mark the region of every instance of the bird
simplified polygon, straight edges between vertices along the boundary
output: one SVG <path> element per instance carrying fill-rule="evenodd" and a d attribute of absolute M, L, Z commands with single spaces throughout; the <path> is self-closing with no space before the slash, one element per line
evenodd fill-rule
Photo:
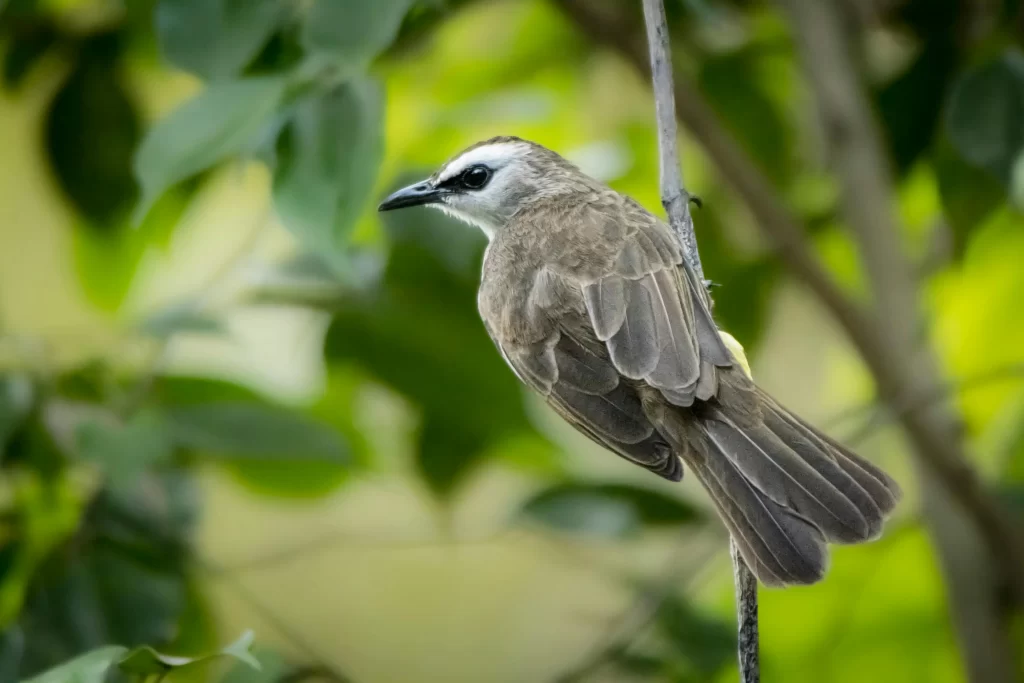
<path fill-rule="evenodd" d="M 480 316 L 499 353 L 522 383 L 542 395 L 557 414 L 597 444 L 667 480 L 680 481 L 688 468 L 702 484 L 746 564 L 764 586 L 810 585 L 824 578 L 829 560 L 828 543 L 851 544 L 877 539 L 900 497 L 900 488 L 888 474 L 795 415 L 754 384 L 725 332 L 717 327 L 710 298 L 669 225 L 635 201 L 591 177 L 556 152 L 516 136 L 498 136 L 477 143 L 456 154 L 426 179 L 393 192 L 377 207 L 380 212 L 415 206 L 431 206 L 481 229 L 488 237 L 477 300 Z"/>

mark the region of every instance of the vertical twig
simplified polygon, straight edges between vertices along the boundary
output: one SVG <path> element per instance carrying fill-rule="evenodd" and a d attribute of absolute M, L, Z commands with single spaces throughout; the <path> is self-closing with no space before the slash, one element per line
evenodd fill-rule
<path fill-rule="evenodd" d="M 662 0 L 644 0 L 643 4 L 649 51 L 658 130 L 660 170 L 660 193 L 670 224 L 682 243 L 687 260 L 700 279 L 704 280 L 689 204 L 690 196 L 684 187 L 677 145 L 677 128 L 669 33 Z M 738 656 L 741 683 L 756 683 L 760 680 L 759 663 L 757 581 L 744 562 L 735 544 L 731 542 L 731 555 L 734 571 L 738 624 Z"/>
<path fill-rule="evenodd" d="M 684 187 L 677 145 L 677 129 L 673 79 L 669 35 L 662 0 L 644 0 L 643 4 L 650 56 L 652 80 L 655 102 L 659 144 L 660 188 L 661 196 L 670 224 L 682 243 L 688 261 L 700 279 L 704 277 L 699 255 L 692 218 L 689 209 L 690 196 Z"/>
<path fill-rule="evenodd" d="M 737 648 L 741 683 L 760 683 L 759 657 L 759 635 L 757 582 L 756 578 L 743 561 L 736 544 L 730 540 L 730 555 L 733 563 L 738 629 L 738 644 Z"/>

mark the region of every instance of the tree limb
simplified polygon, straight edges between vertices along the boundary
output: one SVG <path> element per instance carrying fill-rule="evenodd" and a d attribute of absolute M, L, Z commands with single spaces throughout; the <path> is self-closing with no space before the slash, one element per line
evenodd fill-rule
<path fill-rule="evenodd" d="M 643 5 L 658 129 L 661 198 L 671 226 L 678 236 L 685 250 L 687 259 L 700 280 L 704 279 L 692 218 L 689 208 L 689 195 L 684 188 L 677 145 L 676 103 L 671 55 L 670 38 L 662 0 L 644 0 Z M 758 683 L 760 679 L 758 629 L 758 607 L 757 580 L 742 558 L 734 542 L 730 539 L 731 555 L 734 572 L 738 627 L 738 659 L 741 683 Z"/>

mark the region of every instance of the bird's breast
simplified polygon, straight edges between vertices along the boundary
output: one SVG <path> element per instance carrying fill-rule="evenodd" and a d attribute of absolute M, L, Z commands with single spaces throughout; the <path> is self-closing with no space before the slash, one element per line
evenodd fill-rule
<path fill-rule="evenodd" d="M 578 297 L 563 279 L 555 274 L 540 255 L 530 249 L 516 249 L 493 242 L 484 263 L 478 298 L 479 313 L 498 342 L 525 345 L 536 343 L 550 336 L 560 317 L 572 307 L 572 300 Z"/>

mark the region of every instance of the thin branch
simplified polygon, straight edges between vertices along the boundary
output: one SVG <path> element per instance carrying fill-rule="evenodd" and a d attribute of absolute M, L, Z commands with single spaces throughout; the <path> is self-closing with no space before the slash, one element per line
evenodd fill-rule
<path fill-rule="evenodd" d="M 704 280 L 694 228 L 689 208 L 689 196 L 684 187 L 677 145 L 676 97 L 674 93 L 674 84 L 670 40 L 663 0 L 644 0 L 643 5 L 658 129 L 661 197 L 671 226 L 678 236 L 685 250 L 687 259 L 700 280 Z M 757 580 L 742 558 L 734 541 L 730 539 L 731 557 L 734 573 L 738 626 L 738 655 L 741 683 L 757 683 L 760 679 L 758 629 L 758 607 Z M 652 619 L 657 610 L 658 601 L 651 611 Z"/>
<path fill-rule="evenodd" d="M 656 118 L 658 131 L 660 194 L 670 224 L 683 246 L 687 259 L 700 280 L 704 279 L 689 203 L 690 197 L 684 186 L 677 144 L 678 138 L 671 57 L 670 40 L 662 0 L 644 0 L 643 6 L 647 30 L 653 89 L 655 97 Z"/>
<path fill-rule="evenodd" d="M 759 648 L 758 599 L 757 593 L 758 587 L 756 578 L 746 565 L 735 542 L 730 541 L 730 555 L 734 572 L 735 595 L 738 626 L 738 643 L 737 648 L 741 683 L 760 683 Z"/>

